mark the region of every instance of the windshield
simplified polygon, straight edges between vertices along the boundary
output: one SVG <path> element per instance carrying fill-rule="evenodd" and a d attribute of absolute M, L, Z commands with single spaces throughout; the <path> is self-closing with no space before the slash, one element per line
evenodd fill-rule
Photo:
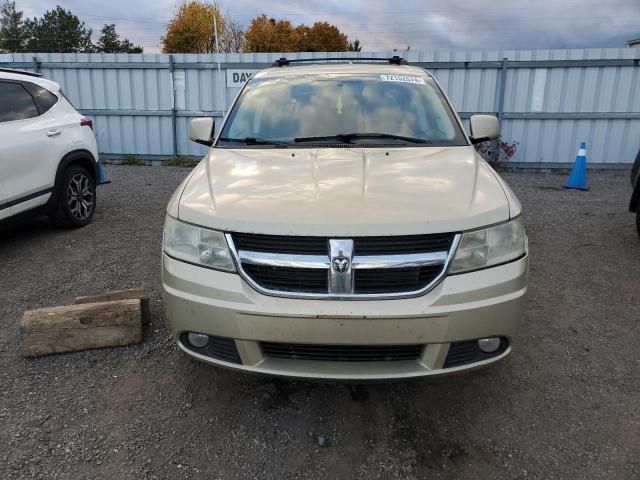
<path fill-rule="evenodd" d="M 306 143 L 329 145 L 341 143 L 376 145 L 380 144 L 405 146 L 454 146 L 467 144 L 459 125 L 438 87 L 429 76 L 317 74 L 250 80 L 232 110 L 220 136 L 217 146 L 251 148 L 255 146 L 293 144 L 302 146 Z"/>

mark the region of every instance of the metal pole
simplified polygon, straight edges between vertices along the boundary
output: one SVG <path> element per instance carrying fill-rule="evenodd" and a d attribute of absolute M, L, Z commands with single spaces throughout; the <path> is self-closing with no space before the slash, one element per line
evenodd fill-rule
<path fill-rule="evenodd" d="M 172 137 L 173 155 L 177 156 L 178 152 L 177 143 L 177 132 L 176 109 L 176 98 L 175 91 L 174 72 L 175 68 L 173 55 L 169 55 L 169 65 L 171 90 L 172 106 L 171 112 L 172 120 Z"/>
<path fill-rule="evenodd" d="M 34 73 L 39 73 L 39 63 L 37 57 L 33 56 L 32 59 Z"/>
<path fill-rule="evenodd" d="M 219 84 L 219 90 L 221 103 L 223 107 L 222 112 L 222 116 L 224 117 L 226 113 L 226 96 L 223 91 L 221 70 L 219 45 L 217 23 L 217 10 L 214 16 L 214 31 L 216 51 L 217 64 Z"/>
<path fill-rule="evenodd" d="M 499 125 L 501 128 L 504 114 L 504 105 L 506 85 L 507 64 L 508 58 L 503 58 L 501 63 L 500 78 L 498 96 L 498 102 L 497 109 Z"/>
<path fill-rule="evenodd" d="M 494 106 L 496 110 L 501 135 L 502 133 L 502 122 L 504 114 L 504 105 L 506 85 L 507 62 L 509 58 L 503 57 L 500 66 L 500 70 L 496 86 L 496 90 Z M 499 159 L 499 139 L 498 139 L 491 142 L 491 154 L 497 162 Z"/>

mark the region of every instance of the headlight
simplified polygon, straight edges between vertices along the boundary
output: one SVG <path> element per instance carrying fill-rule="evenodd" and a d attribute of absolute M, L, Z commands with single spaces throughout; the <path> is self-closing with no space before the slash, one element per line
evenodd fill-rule
<path fill-rule="evenodd" d="M 163 240 L 163 249 L 166 254 L 177 259 L 215 269 L 234 272 L 235 268 L 224 234 L 218 231 L 203 228 L 181 222 L 167 215 L 165 222 Z"/>
<path fill-rule="evenodd" d="M 463 233 L 450 268 L 449 273 L 458 273 L 490 267 L 511 261 L 523 256 L 526 251 L 526 238 L 522 216 L 515 219 L 486 229 Z"/>

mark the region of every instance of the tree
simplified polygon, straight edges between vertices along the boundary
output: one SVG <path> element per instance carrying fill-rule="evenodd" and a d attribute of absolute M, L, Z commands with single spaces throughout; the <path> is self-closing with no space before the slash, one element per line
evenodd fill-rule
<path fill-rule="evenodd" d="M 312 27 L 302 24 L 295 26 L 287 20 L 276 20 L 263 14 L 253 20 L 245 33 L 245 39 L 244 50 L 251 52 L 281 52 L 304 51 L 312 52 L 347 51 L 349 46 L 348 38 L 336 27 L 326 22 L 316 22 Z"/>
<path fill-rule="evenodd" d="M 218 5 L 201 0 L 191 0 L 179 6 L 177 11 L 167 27 L 167 31 L 162 40 L 164 53 L 212 53 L 216 51 L 214 20 L 218 31 L 219 48 L 221 52 L 241 52 L 243 41 L 243 34 L 242 27 L 227 16 L 223 15 Z"/>
<path fill-rule="evenodd" d="M 243 27 L 239 22 L 223 16 L 223 31 L 221 36 L 219 31 L 220 51 L 223 52 L 228 52 L 235 53 L 242 52 L 244 41 L 244 31 Z"/>
<path fill-rule="evenodd" d="M 0 50 L 4 50 L 10 52 L 17 52 L 22 51 L 26 43 L 26 34 L 22 18 L 24 12 L 16 10 L 16 6 L 14 1 L 4 0 L 0 5 Z"/>
<path fill-rule="evenodd" d="M 245 39 L 244 50 L 250 52 L 290 52 L 299 50 L 300 41 L 306 32 L 301 28 L 296 28 L 287 20 L 276 20 L 263 14 L 254 19 L 245 33 Z"/>
<path fill-rule="evenodd" d="M 105 24 L 101 30 L 100 36 L 98 42 L 95 46 L 95 51 L 103 53 L 143 53 L 143 47 L 133 45 L 128 39 L 120 40 L 120 37 L 116 30 L 115 24 Z"/>
<path fill-rule="evenodd" d="M 349 44 L 347 36 L 340 31 L 337 27 L 326 22 L 316 22 L 308 31 L 304 38 L 304 51 L 327 52 L 336 51 L 347 51 Z"/>
<path fill-rule="evenodd" d="M 362 49 L 361 43 L 360 43 L 359 39 L 356 38 L 354 42 L 349 42 L 347 50 L 351 52 L 360 52 Z"/>
<path fill-rule="evenodd" d="M 35 18 L 26 20 L 25 25 L 28 37 L 26 50 L 33 51 L 64 53 L 91 53 L 94 49 L 91 39 L 92 30 L 86 27 L 84 23 L 70 11 L 64 9 L 57 5 L 54 10 L 47 11 L 41 19 Z"/>

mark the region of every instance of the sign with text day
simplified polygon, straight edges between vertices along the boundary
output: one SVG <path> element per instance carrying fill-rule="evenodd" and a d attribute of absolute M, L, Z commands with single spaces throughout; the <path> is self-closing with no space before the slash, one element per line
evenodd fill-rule
<path fill-rule="evenodd" d="M 226 83 L 227 87 L 242 87 L 251 76 L 260 70 L 254 69 L 226 69 Z"/>

